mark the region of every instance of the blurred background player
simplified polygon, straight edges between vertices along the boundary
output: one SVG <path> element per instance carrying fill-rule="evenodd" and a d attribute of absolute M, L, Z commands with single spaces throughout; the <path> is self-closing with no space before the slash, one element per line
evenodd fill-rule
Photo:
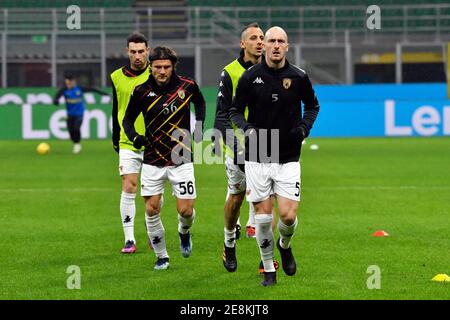
<path fill-rule="evenodd" d="M 245 194 L 246 188 L 245 171 L 243 163 L 238 164 L 238 154 L 243 155 L 244 149 L 235 133 L 229 116 L 229 112 L 236 89 L 238 81 L 243 72 L 252 66 L 260 62 L 263 55 L 263 49 L 264 33 L 257 22 L 248 25 L 243 28 L 240 35 L 240 56 L 229 64 L 225 66 L 221 74 L 218 96 L 216 102 L 216 111 L 214 127 L 221 132 L 224 142 L 226 172 L 228 184 L 228 188 L 226 202 L 224 208 L 224 219 L 225 223 L 224 232 L 224 247 L 223 262 L 226 269 L 230 272 L 234 272 L 237 268 L 237 263 L 235 242 L 240 236 L 240 210 Z M 255 238 L 254 208 L 250 203 L 249 208 L 249 217 L 246 226 L 246 236 L 249 238 Z M 214 150 L 220 150 L 220 146 L 216 145 Z"/>
<path fill-rule="evenodd" d="M 64 87 L 60 88 L 55 95 L 52 103 L 57 106 L 59 105 L 59 99 L 64 95 L 67 113 L 67 126 L 70 137 L 73 143 L 73 153 L 76 154 L 80 153 L 82 148 L 80 143 L 81 139 L 81 126 L 83 121 L 83 117 L 85 109 L 83 98 L 84 92 L 95 92 L 104 95 L 109 95 L 109 94 L 95 88 L 83 87 L 78 85 L 74 75 L 70 74 L 66 74 L 64 81 Z"/>
<path fill-rule="evenodd" d="M 281 27 L 272 27 L 266 33 L 264 41 L 265 49 L 265 59 L 259 64 L 244 73 L 239 80 L 230 114 L 233 122 L 241 129 L 250 134 L 246 147 L 245 166 L 247 185 L 247 200 L 255 206 L 256 237 L 264 267 L 264 279 L 261 284 L 265 286 L 274 285 L 276 281 L 276 271 L 273 264 L 274 235 L 272 228 L 272 217 L 273 204 L 270 195 L 273 191 L 277 198 L 279 217 L 278 227 L 280 235 L 276 245 L 280 253 L 284 272 L 290 276 L 296 274 L 296 264 L 291 248 L 291 239 L 297 227 L 297 211 L 300 198 L 300 165 L 299 161 L 302 142 L 309 134 L 319 112 L 319 104 L 309 78 L 305 72 L 287 61 L 286 56 L 288 49 L 288 36 Z M 279 152 L 278 159 L 271 158 L 271 163 L 260 159 L 258 131 L 262 129 L 268 130 L 267 136 L 271 137 L 271 130 L 276 129 L 279 133 Z M 250 152 L 254 149 L 248 146 L 256 143 L 256 153 Z M 244 116 L 245 108 L 248 107 L 248 122 Z M 271 147 L 272 141 L 267 141 L 267 150 Z M 304 111 L 302 116 L 302 102 Z"/>
<path fill-rule="evenodd" d="M 173 194 L 176 198 L 176 206 L 179 221 L 178 228 L 181 252 L 184 257 L 190 257 L 192 249 L 192 240 L 189 230 L 195 219 L 194 203 L 196 196 L 194 169 L 192 161 L 192 150 L 190 138 L 191 127 L 190 118 L 190 102 L 194 104 L 197 123 L 193 137 L 201 140 L 203 125 L 205 118 L 205 101 L 196 82 L 191 79 L 177 75 L 174 71 L 178 61 L 175 51 L 167 47 L 155 47 L 150 56 L 151 74 L 146 82 L 136 87 L 133 92 L 123 120 L 123 127 L 129 139 L 137 150 L 145 146 L 141 178 L 141 194 L 144 198 L 146 210 L 147 231 L 157 258 L 154 268 L 158 270 L 163 270 L 169 268 L 169 257 L 165 242 L 165 231 L 160 216 L 161 208 L 159 204 L 163 193 L 165 181 L 171 181 Z M 144 117 L 145 127 L 145 135 L 138 133 L 135 128 L 135 120 L 141 113 Z M 172 137 L 173 133 L 182 133 L 182 139 L 176 139 Z M 180 156 L 174 157 L 175 150 Z"/>
<path fill-rule="evenodd" d="M 138 176 L 142 168 L 143 154 L 142 148 L 135 148 L 124 132 L 122 127 L 122 123 L 130 98 L 131 94 L 136 86 L 145 82 L 148 78 L 150 73 L 148 60 L 149 50 L 147 38 L 143 34 L 137 33 L 133 33 L 127 39 L 127 45 L 126 49 L 129 60 L 129 64 L 116 70 L 111 74 L 113 97 L 112 119 L 113 119 L 112 141 L 114 150 L 119 154 L 119 173 L 122 179 L 122 190 L 120 202 L 120 211 L 125 240 L 125 245 L 120 252 L 127 254 L 136 252 L 136 242 L 134 234 L 134 223 L 136 212 L 135 199 L 137 190 Z M 136 131 L 140 134 L 144 134 L 145 129 L 143 116 L 139 115 L 134 124 Z"/>

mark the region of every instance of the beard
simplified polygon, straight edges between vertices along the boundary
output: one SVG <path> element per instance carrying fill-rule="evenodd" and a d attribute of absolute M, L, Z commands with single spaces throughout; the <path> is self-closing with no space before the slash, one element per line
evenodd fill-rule
<path fill-rule="evenodd" d="M 133 66 L 137 69 L 141 69 L 145 67 L 145 62 L 141 60 L 142 61 L 136 62 L 136 60 L 133 64 Z"/>

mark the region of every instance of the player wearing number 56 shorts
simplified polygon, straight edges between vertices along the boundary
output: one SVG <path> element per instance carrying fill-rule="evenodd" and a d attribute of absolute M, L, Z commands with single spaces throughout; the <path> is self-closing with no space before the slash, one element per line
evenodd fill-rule
<path fill-rule="evenodd" d="M 319 104 L 309 78 L 305 72 L 287 61 L 285 56 L 288 49 L 288 38 L 286 33 L 281 27 L 272 27 L 266 32 L 264 40 L 265 56 L 261 63 L 245 71 L 238 82 L 235 98 L 230 111 L 231 119 L 238 127 L 247 132 L 248 139 L 245 147 L 246 153 L 245 169 L 247 185 L 247 199 L 255 207 L 256 237 L 264 267 L 264 278 L 262 285 L 266 286 L 276 284 L 276 274 L 273 262 L 274 236 L 271 228 L 273 203 L 270 199 L 270 194 L 274 192 L 277 199 L 280 220 L 278 226 L 280 237 L 275 244 L 280 252 L 283 270 L 287 275 L 292 276 L 296 273 L 296 263 L 291 250 L 291 240 L 297 225 L 297 211 L 300 198 L 300 156 L 302 140 L 308 136 L 319 112 Z M 248 119 L 244 118 L 244 111 L 248 106 Z M 265 157 L 263 149 L 270 153 L 270 158 Z"/>
<path fill-rule="evenodd" d="M 194 137 L 198 143 L 202 138 L 203 124 L 205 117 L 205 101 L 195 81 L 191 79 L 177 75 L 174 71 L 178 60 L 176 53 L 168 47 L 155 47 L 150 55 L 151 73 L 148 80 L 134 89 L 123 122 L 123 129 L 135 148 L 145 147 L 143 165 L 141 175 L 141 194 L 145 199 L 147 230 L 157 258 L 154 268 L 158 270 L 163 270 L 169 268 L 169 257 L 165 242 L 165 231 L 160 216 L 160 199 L 164 191 L 164 184 L 166 180 L 171 183 L 173 193 L 176 198 L 176 205 L 179 221 L 178 228 L 181 252 L 184 257 L 190 257 L 192 249 L 192 242 L 189 230 L 193 223 L 195 217 L 194 202 L 196 195 L 194 171 L 192 160 L 191 128 L 190 119 L 190 103 L 194 103 L 196 122 Z M 145 126 L 145 135 L 139 135 L 133 125 L 139 114 L 143 114 Z"/>

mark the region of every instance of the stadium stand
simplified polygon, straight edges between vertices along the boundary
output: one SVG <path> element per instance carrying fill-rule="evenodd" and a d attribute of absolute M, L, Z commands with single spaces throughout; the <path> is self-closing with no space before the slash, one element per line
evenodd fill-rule
<path fill-rule="evenodd" d="M 97 7 L 111 8 L 120 7 L 131 7 L 135 1 L 131 0 L 99 0 L 95 1 L 85 0 L 77 0 L 75 4 L 73 0 L 2 0 L 0 3 L 0 8 L 24 8 L 22 9 L 31 8 L 64 8 L 70 5 L 76 4 L 81 7 Z"/>
<path fill-rule="evenodd" d="M 182 39 L 186 38 L 188 31 L 188 14 L 186 9 L 188 5 L 187 1 L 183 0 L 136 0 L 134 3 L 134 7 L 138 9 L 137 13 L 139 24 L 144 25 L 151 25 L 151 38 L 164 39 Z M 167 10 L 167 8 L 176 8 L 176 10 Z M 148 13 L 150 9 L 152 13 Z"/>
<path fill-rule="evenodd" d="M 376 2 L 382 9 L 381 30 L 369 30 L 366 25 L 368 15 L 365 9 L 374 2 L 363 0 L 287 0 L 282 2 L 274 0 L 102 0 L 81 0 L 75 1 L 82 9 L 82 28 L 75 31 L 68 29 L 66 7 L 74 2 L 70 0 L 2 0 L 0 4 L 0 35 L 5 44 L 4 54 L 8 63 L 51 63 L 63 67 L 65 63 L 98 63 L 105 60 L 109 70 L 113 65 L 123 63 L 122 59 L 126 58 L 123 51 L 123 40 L 131 31 L 138 30 L 147 35 L 152 44 L 165 44 L 174 47 L 181 56 L 192 62 L 199 55 L 203 70 L 213 70 L 213 72 L 203 72 L 203 79 L 207 84 L 215 82 L 213 69 L 217 61 L 226 61 L 236 55 L 235 46 L 239 32 L 244 25 L 256 21 L 265 29 L 274 25 L 283 26 L 289 35 L 290 43 L 302 49 L 290 50 L 291 59 L 302 60 L 307 68 L 323 83 L 339 83 L 343 81 L 345 72 L 343 57 L 345 45 L 350 42 L 355 59 L 364 55 L 394 54 L 396 43 L 430 43 L 438 46 L 450 40 L 450 3 L 446 0 L 401 0 L 397 1 L 381 0 Z M 317 46 L 334 46 L 319 55 L 314 54 Z M 197 55 L 199 45 L 204 54 Z M 432 47 L 432 52 L 441 49 Z"/>
<path fill-rule="evenodd" d="M 167 0 L 103 0 L 95 1 L 81 0 L 76 3 L 83 8 L 83 31 L 104 30 L 108 33 L 124 34 L 131 28 L 149 30 L 152 38 L 167 39 L 186 39 L 194 37 L 199 41 L 214 41 L 227 33 L 235 34 L 243 25 L 256 20 L 265 28 L 271 25 L 279 25 L 287 29 L 290 35 L 304 41 L 307 35 L 333 37 L 332 41 L 336 41 L 336 35 L 348 30 L 354 33 L 365 33 L 366 9 L 372 2 L 364 0 L 316 0 L 286 0 L 281 7 L 279 0 L 244 0 L 236 1 L 214 0 Z M 376 3 L 382 8 L 382 33 L 398 33 L 422 32 L 425 36 L 450 30 L 450 7 L 447 0 L 433 0 L 429 1 L 415 0 L 402 1 L 381 0 Z M 51 8 L 56 9 L 58 21 L 56 29 L 64 31 L 66 12 L 62 9 L 73 2 L 69 0 L 29 0 L 5 0 L 0 2 L 0 8 L 9 9 L 8 17 L 0 16 L 0 29 L 8 19 L 7 30 L 20 31 L 32 30 L 36 32 L 55 29 Z M 100 16 L 99 8 L 103 8 L 104 15 Z"/>
<path fill-rule="evenodd" d="M 217 7 L 221 6 L 240 7 L 246 7 L 270 6 L 274 7 L 279 6 L 317 6 L 358 5 L 363 5 L 368 6 L 374 4 L 374 1 L 368 0 L 286 0 L 281 2 L 277 0 L 204 0 L 188 0 L 189 6 L 204 6 Z M 379 0 L 375 3 L 380 6 L 385 5 L 400 5 L 423 4 L 438 4 L 440 3 L 444 4 L 449 2 L 446 0 Z"/>
<path fill-rule="evenodd" d="M 343 30 L 347 29 L 354 30 L 360 29 L 364 24 L 365 12 L 357 8 L 338 8 L 346 6 L 367 6 L 372 5 L 374 1 L 362 0 L 289 0 L 281 2 L 276 0 L 242 0 L 238 1 L 216 0 L 188 0 L 189 6 L 210 7 L 218 7 L 265 8 L 248 11 L 240 11 L 238 18 L 246 21 L 255 20 L 265 20 L 285 23 L 285 27 L 293 29 L 302 27 L 305 31 L 321 29 L 328 32 L 334 25 L 335 30 Z M 388 19 L 383 21 L 383 27 L 394 31 L 403 28 L 403 18 L 407 17 L 407 28 L 426 31 L 437 26 L 450 26 L 450 19 L 444 16 L 450 15 L 450 8 L 429 7 L 415 8 L 402 8 L 403 5 L 419 5 L 448 4 L 448 0 L 433 0 L 429 1 L 419 0 L 380 0 L 375 3 L 382 8 L 382 15 Z M 206 13 L 200 18 L 209 18 L 208 14 Z M 284 8 L 296 6 L 290 10 Z M 382 7 L 388 5 L 397 7 Z M 330 7 L 336 8 L 330 11 Z"/>

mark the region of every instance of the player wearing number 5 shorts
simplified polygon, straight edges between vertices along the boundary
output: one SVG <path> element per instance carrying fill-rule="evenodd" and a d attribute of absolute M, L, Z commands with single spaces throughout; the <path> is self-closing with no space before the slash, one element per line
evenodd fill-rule
<path fill-rule="evenodd" d="M 274 235 L 271 227 L 273 204 L 270 200 L 272 190 L 276 195 L 280 220 L 278 226 L 280 237 L 276 243 L 281 256 L 283 271 L 291 277 L 296 271 L 296 263 L 291 250 L 291 240 L 297 225 L 297 211 L 300 198 L 300 166 L 299 162 L 302 140 L 308 136 L 319 112 L 319 104 L 309 78 L 305 72 L 287 61 L 285 56 L 288 49 L 288 39 L 284 29 L 272 26 L 265 34 L 264 42 L 266 55 L 262 62 L 245 71 L 238 82 L 235 98 L 230 111 L 231 120 L 247 134 L 245 168 L 247 187 L 247 200 L 253 204 L 255 209 L 256 237 L 264 267 L 264 278 L 262 285 L 266 286 L 276 284 L 276 273 L 273 263 Z M 246 121 L 243 113 L 248 105 L 248 117 Z"/>
<path fill-rule="evenodd" d="M 159 202 L 164 190 L 164 181 L 170 181 L 175 198 L 179 221 L 178 228 L 181 252 L 184 257 L 189 257 L 192 250 L 192 242 L 189 230 L 195 218 L 194 201 L 196 197 L 194 170 L 191 147 L 190 103 L 194 103 L 196 123 L 193 137 L 197 142 L 202 139 L 203 123 L 205 116 L 205 101 L 195 81 L 191 79 L 177 75 L 174 71 L 178 60 L 176 53 L 168 47 L 155 47 L 150 55 L 151 73 L 147 81 L 135 88 L 131 97 L 123 122 L 123 127 L 128 137 L 136 148 L 145 147 L 143 165 L 141 176 L 141 194 L 145 199 L 147 230 L 157 258 L 154 268 L 158 270 L 168 269 L 169 265 L 169 257 L 165 242 L 165 231 L 160 216 L 160 209 Z M 139 114 L 143 114 L 145 125 L 145 135 L 139 135 L 136 131 L 133 124 Z"/>

